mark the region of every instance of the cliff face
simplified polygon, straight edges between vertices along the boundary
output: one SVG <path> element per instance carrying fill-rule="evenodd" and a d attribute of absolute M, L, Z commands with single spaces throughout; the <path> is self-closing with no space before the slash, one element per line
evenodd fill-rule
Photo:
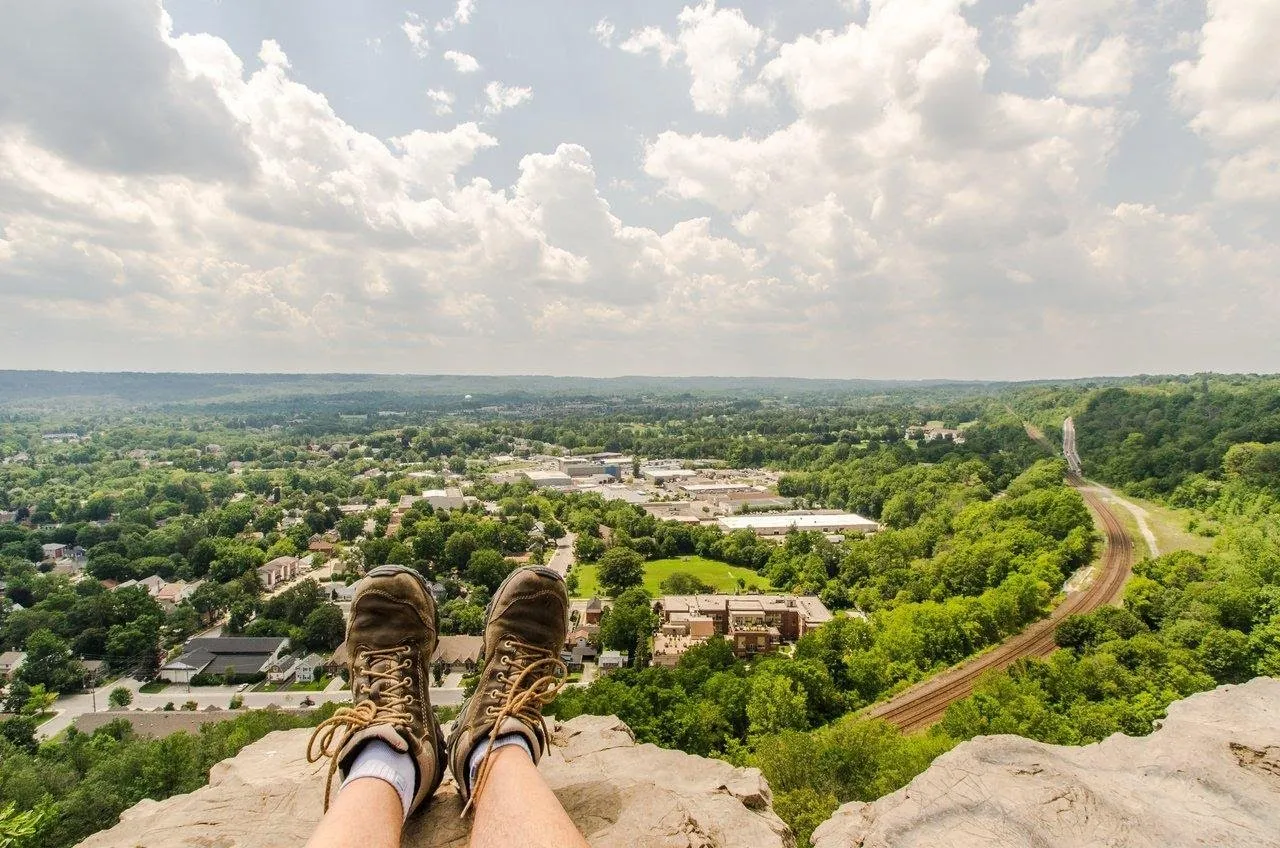
<path fill-rule="evenodd" d="M 1143 738 L 1116 736 L 1095 745 L 1076 748 L 1045 745 L 1013 736 L 983 737 L 956 747 L 900 791 L 868 804 L 847 804 L 814 833 L 815 848 L 976 848 L 980 846 L 1035 846 L 1039 848 L 1222 846 L 1280 847 L 1280 681 L 1260 678 L 1242 686 L 1227 686 L 1172 705 L 1161 730 Z M 541 769 L 592 846 L 666 848 L 789 848 L 795 841 L 772 810 L 770 789 L 758 772 L 634 742 L 631 732 L 615 718 L 581 717 L 563 724 Z M 307 730 L 274 733 L 214 768 L 207 788 L 159 803 L 147 801 L 126 812 L 120 824 L 85 841 L 79 848 L 254 848 L 304 844 L 321 812 L 323 770 L 304 761 Z M 429 812 L 411 822 L 404 843 L 411 848 L 465 845 L 468 833 L 453 787 L 447 781 Z"/>
<path fill-rule="evenodd" d="M 1140 739 L 1117 735 L 1093 745 L 1073 748 L 1045 745 L 1014 736 L 983 737 L 964 744 L 940 758 L 906 787 L 871 804 L 847 803 L 813 834 L 814 848 L 967 848 L 971 846 L 1034 846 L 1041 848 L 1216 846 L 1280 846 L 1280 681 L 1261 677 L 1241 686 L 1225 686 L 1173 704 L 1160 730 Z"/>
<path fill-rule="evenodd" d="M 770 790 L 759 772 L 635 742 L 630 730 L 615 718 L 583 716 L 561 725 L 554 745 L 539 767 L 575 822 L 595 847 L 684 848 L 791 848 L 795 843 L 787 827 L 772 811 Z M 213 768 L 208 787 L 161 802 L 144 801 L 125 813 L 117 826 L 86 839 L 79 848 L 274 848 L 303 845 L 322 814 L 324 763 L 309 766 L 304 755 L 309 730 L 275 732 Z M 469 819 L 460 818 L 461 804 L 448 777 L 428 811 L 410 822 L 403 843 L 408 848 L 467 845 Z"/>

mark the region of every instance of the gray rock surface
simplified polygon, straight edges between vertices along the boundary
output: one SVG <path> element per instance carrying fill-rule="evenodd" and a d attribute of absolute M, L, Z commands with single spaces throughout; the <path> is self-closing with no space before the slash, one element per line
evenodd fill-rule
<path fill-rule="evenodd" d="M 630 730 L 616 718 L 581 716 L 562 725 L 540 768 L 582 833 L 595 848 L 774 848 L 793 848 L 794 840 L 785 824 L 772 812 L 770 788 L 758 771 L 635 742 Z M 158 802 L 144 801 L 125 813 L 117 826 L 82 841 L 80 848 L 272 848 L 303 845 L 322 814 L 324 764 L 309 765 L 304 756 L 309 730 L 275 732 L 213 768 L 209 785 L 193 793 Z M 448 777 L 428 811 L 410 822 L 403 844 L 409 848 L 466 845 L 470 820 L 460 818 L 461 805 Z"/>
<path fill-rule="evenodd" d="M 1113 736 L 1095 745 L 1074 748 L 1045 745 L 1014 736 L 982 737 L 956 747 L 901 790 L 871 803 L 848 803 L 813 833 L 814 848 L 965 848 L 987 846 L 1174 848 L 1181 846 L 1245 846 L 1249 848 L 1280 846 L 1280 680 L 1260 678 L 1239 686 L 1225 686 L 1173 704 L 1161 728 L 1148 737 Z"/>

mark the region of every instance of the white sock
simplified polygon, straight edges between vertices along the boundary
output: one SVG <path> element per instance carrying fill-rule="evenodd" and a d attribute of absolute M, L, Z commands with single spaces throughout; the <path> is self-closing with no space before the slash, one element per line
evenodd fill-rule
<path fill-rule="evenodd" d="M 340 787 L 340 791 L 353 781 L 362 778 L 375 778 L 390 784 L 397 792 L 402 803 L 404 818 L 407 818 L 416 788 L 416 768 L 409 754 L 397 750 L 381 739 L 372 739 L 361 747 Z"/>
<path fill-rule="evenodd" d="M 480 767 L 486 753 L 493 749 L 511 745 L 520 747 L 534 760 L 534 754 L 527 740 L 522 734 L 513 732 L 498 736 L 491 744 L 487 738 L 476 744 L 468 758 L 468 765 L 467 788 L 469 792 L 475 781 Z"/>

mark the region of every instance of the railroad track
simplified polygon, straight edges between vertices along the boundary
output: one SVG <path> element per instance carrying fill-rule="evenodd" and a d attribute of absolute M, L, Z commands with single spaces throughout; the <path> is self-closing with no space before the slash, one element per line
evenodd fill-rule
<path fill-rule="evenodd" d="M 1068 482 L 1078 490 L 1088 506 L 1101 521 L 1105 532 L 1105 548 L 1097 574 L 1087 589 L 1070 594 L 1046 619 L 1034 623 L 986 653 L 920 683 L 888 701 L 872 707 L 865 715 L 889 721 L 904 732 L 919 731 L 939 721 L 950 704 L 969 695 L 983 674 L 1006 668 L 1020 658 L 1046 656 L 1056 650 L 1054 633 L 1058 625 L 1069 615 L 1089 612 L 1105 605 L 1119 602 L 1131 571 L 1133 559 L 1133 541 L 1119 520 L 1104 501 L 1092 490 L 1078 473 L 1069 473 Z"/>

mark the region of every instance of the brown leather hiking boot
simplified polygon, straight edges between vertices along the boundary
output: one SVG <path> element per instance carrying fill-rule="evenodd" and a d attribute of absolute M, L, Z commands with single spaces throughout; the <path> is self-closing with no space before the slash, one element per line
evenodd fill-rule
<path fill-rule="evenodd" d="M 435 792 L 442 777 L 445 761 L 440 727 L 428 700 L 428 682 L 431 660 L 437 646 L 437 615 L 435 602 L 422 575 L 399 564 L 373 568 L 355 591 L 344 647 L 353 695 L 353 706 L 341 708 L 316 728 L 308 745 L 308 762 L 315 762 L 325 755 L 332 758 L 326 780 L 325 807 L 327 811 L 334 772 L 345 774 L 361 744 L 379 738 L 396 750 L 410 754 L 417 769 L 416 789 L 410 809 L 410 814 Z"/>
<path fill-rule="evenodd" d="M 457 718 L 448 745 L 451 772 L 465 801 L 464 814 L 485 785 L 490 760 L 487 754 L 477 773 L 475 786 L 468 786 L 469 758 L 477 743 L 511 733 L 519 733 L 528 742 L 536 763 L 544 752 L 550 736 L 540 709 L 554 697 L 566 679 L 566 668 L 560 657 L 567 629 L 568 599 L 564 580 L 550 568 L 528 567 L 515 570 L 500 586 L 490 603 L 484 635 L 485 666 L 476 689 Z"/>

